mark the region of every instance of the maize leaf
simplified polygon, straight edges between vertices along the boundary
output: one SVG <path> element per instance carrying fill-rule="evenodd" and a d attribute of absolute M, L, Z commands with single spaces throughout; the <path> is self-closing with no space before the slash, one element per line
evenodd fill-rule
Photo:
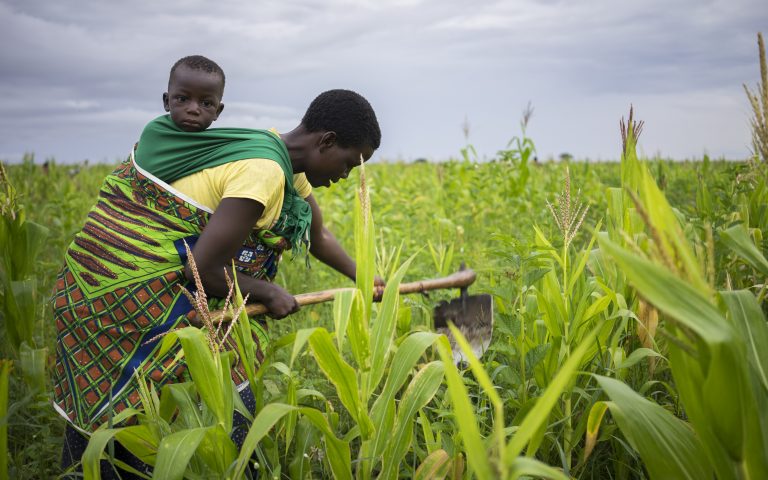
<path fill-rule="evenodd" d="M 31 391 L 38 395 L 43 394 L 46 390 L 46 372 L 47 348 L 32 348 L 24 341 L 19 348 L 19 366 L 25 382 Z"/>
<path fill-rule="evenodd" d="M 438 449 L 427 456 L 417 469 L 414 475 L 414 480 L 442 480 L 447 476 L 451 468 L 451 461 L 450 457 L 446 451 L 442 449 Z"/>
<path fill-rule="evenodd" d="M 336 340 L 337 346 L 339 351 L 343 351 L 343 347 L 354 300 L 358 294 L 358 291 L 354 289 L 348 289 L 340 292 L 335 295 L 333 306 L 333 315 Z"/>
<path fill-rule="evenodd" d="M 101 475 L 100 462 L 107 444 L 119 433 L 125 434 L 126 430 L 132 430 L 143 426 L 140 425 L 111 429 L 106 428 L 97 430 L 91 434 L 87 447 L 83 454 L 81 461 L 85 480 L 101 480 Z"/>
<path fill-rule="evenodd" d="M 234 401 L 232 396 L 231 377 L 229 363 L 221 359 L 215 359 L 204 333 L 199 329 L 192 327 L 188 327 L 178 330 L 174 330 L 164 337 L 163 343 L 167 344 L 178 338 L 183 350 L 186 363 L 197 390 L 202 400 L 214 414 L 217 421 L 227 431 L 232 430 L 232 412 L 234 408 Z"/>
<path fill-rule="evenodd" d="M 753 414 L 757 421 L 746 422 L 745 466 L 753 477 L 768 476 L 768 417 L 762 413 L 768 411 L 768 384 L 766 378 L 768 370 L 768 353 L 765 348 L 768 343 L 768 325 L 758 302 L 754 295 L 747 290 L 719 292 L 726 306 L 728 313 L 727 317 L 746 346 L 747 358 L 749 369 L 748 379 L 755 402 L 749 402 L 746 406 L 749 416 Z"/>
<path fill-rule="evenodd" d="M 569 477 L 560 470 L 547 465 L 533 458 L 527 457 L 516 457 L 510 465 L 510 479 L 515 480 L 521 478 L 539 478 L 555 480 L 569 480 Z"/>
<path fill-rule="evenodd" d="M 472 405 L 463 381 L 454 363 L 453 356 L 447 337 L 442 336 L 438 342 L 437 347 L 445 368 L 445 375 L 449 396 L 453 405 L 454 419 L 458 425 L 469 465 L 477 478 L 487 479 L 496 477 L 494 470 L 489 461 L 484 442 L 480 434 Z"/>
<path fill-rule="evenodd" d="M 755 245 L 743 225 L 737 225 L 720 232 L 720 238 L 724 244 L 730 248 L 735 253 L 763 275 L 768 277 L 768 261 L 765 257 Z"/>
<path fill-rule="evenodd" d="M 394 334 L 397 319 L 399 302 L 399 286 L 414 257 L 413 255 L 398 269 L 393 278 L 389 279 L 384 292 L 382 303 L 372 329 L 371 346 L 371 368 L 368 387 L 370 392 L 375 391 L 384 373 Z M 367 398 L 366 394 L 363 398 Z"/>
<path fill-rule="evenodd" d="M 474 351 L 458 328 L 453 324 L 449 324 L 450 331 L 453 335 L 458 347 L 462 350 L 464 356 L 468 361 L 475 378 L 483 390 L 489 398 L 494 408 L 494 416 L 493 420 L 495 441 L 497 442 L 497 448 L 500 456 L 499 461 L 500 473 L 502 477 L 506 477 L 505 447 L 504 418 L 504 408 L 503 403 L 494 385 Z"/>
<path fill-rule="evenodd" d="M 359 387 L 355 370 L 344 360 L 336 349 L 329 333 L 324 328 L 317 328 L 309 339 L 310 347 L 317 362 L 323 372 L 334 385 L 342 403 L 360 428 L 362 437 L 367 440 L 373 434 L 373 425 L 367 413 L 367 409 L 361 403 Z"/>
<path fill-rule="evenodd" d="M 698 438 L 689 424 L 677 418 L 662 407 L 642 397 L 622 382 L 608 377 L 593 375 L 611 401 L 606 403 L 622 432 L 632 447 L 638 451 L 651 478 L 658 479 L 676 478 L 693 480 L 712 477 L 713 473 Z"/>
<path fill-rule="evenodd" d="M 171 480 L 182 480 L 188 465 L 198 446 L 205 436 L 206 432 L 210 427 L 202 427 L 200 428 L 187 429 L 165 436 L 160 443 L 157 455 L 157 461 L 152 475 L 156 478 L 161 478 Z"/>
<path fill-rule="evenodd" d="M 141 461 L 149 465 L 155 465 L 158 449 L 161 442 L 158 430 L 148 425 L 138 424 L 127 428 L 118 429 L 114 436 L 116 440 Z M 112 421 L 116 424 L 122 421 L 120 417 L 116 416 Z M 131 409 L 125 409 L 121 414 Z"/>
<path fill-rule="evenodd" d="M 600 244 L 616 261 L 630 280 L 644 297 L 657 308 L 679 322 L 695 334 L 695 338 L 683 338 L 683 342 L 689 346 L 686 351 L 674 344 L 670 344 L 670 365 L 683 403 L 694 427 L 701 438 L 719 478 L 736 478 L 735 468 L 741 468 L 746 449 L 756 442 L 763 443 L 761 438 L 747 438 L 751 419 L 760 414 L 755 410 L 755 399 L 749 383 L 746 345 L 738 340 L 736 331 L 703 293 L 664 269 L 623 249 L 603 238 Z"/>
<path fill-rule="evenodd" d="M 202 441 L 197 448 L 197 453 L 196 458 L 200 458 L 213 472 L 223 477 L 226 472 L 233 466 L 238 456 L 238 449 L 231 437 L 229 432 L 224 431 L 220 424 L 213 427 L 208 428 Z"/>
<path fill-rule="evenodd" d="M 373 296 L 375 269 L 375 253 L 374 224 L 371 212 L 369 194 L 366 184 L 366 177 L 363 163 L 360 169 L 360 186 L 357 192 L 354 209 L 356 276 L 356 286 L 363 294 L 364 319 L 370 319 Z"/>
<path fill-rule="evenodd" d="M 608 406 L 606 402 L 598 401 L 591 408 L 588 416 L 585 441 L 584 454 L 584 462 L 588 459 L 596 444 L 600 425 Z"/>
<path fill-rule="evenodd" d="M 435 361 L 429 363 L 417 372 L 402 396 L 397 413 L 397 420 L 389 445 L 388 453 L 384 457 L 382 472 L 380 478 L 385 479 L 396 478 L 399 471 L 399 466 L 410 446 L 413 434 L 413 425 L 416 414 L 422 408 L 432 399 L 442 382 L 444 373 L 443 362 Z"/>
<path fill-rule="evenodd" d="M 12 360 L 0 360 L 0 478 L 7 479 L 8 477 L 8 422 L 9 380 L 12 367 Z"/>

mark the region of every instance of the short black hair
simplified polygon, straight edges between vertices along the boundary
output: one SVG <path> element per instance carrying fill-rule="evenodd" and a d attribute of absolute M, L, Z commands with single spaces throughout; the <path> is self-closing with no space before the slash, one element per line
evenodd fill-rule
<path fill-rule="evenodd" d="M 169 83 L 171 78 L 178 67 L 182 65 L 194 70 L 198 70 L 213 74 L 217 74 L 221 76 L 223 88 L 225 84 L 225 74 L 219 65 L 215 62 L 201 55 L 190 55 L 192 56 L 187 56 L 180 59 L 171 67 L 169 78 Z"/>
<path fill-rule="evenodd" d="M 336 132 L 338 145 L 344 148 L 370 146 L 375 150 L 380 146 L 381 138 L 381 131 L 374 111 L 370 104 L 365 98 L 353 91 L 341 89 L 325 91 L 315 98 L 308 108 L 301 122 L 309 132 L 332 131 Z"/>

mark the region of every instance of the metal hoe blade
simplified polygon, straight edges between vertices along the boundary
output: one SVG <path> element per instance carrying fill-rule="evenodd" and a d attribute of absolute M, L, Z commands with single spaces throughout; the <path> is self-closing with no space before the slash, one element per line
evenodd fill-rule
<path fill-rule="evenodd" d="M 445 334 L 449 339 L 453 352 L 455 364 L 468 361 L 466 357 L 456 343 L 454 338 L 448 327 L 449 322 L 453 323 L 468 341 L 475 355 L 479 358 L 487 349 L 491 341 L 493 322 L 493 300 L 490 294 L 474 295 L 467 295 L 466 287 L 463 287 L 459 297 L 450 301 L 443 301 L 434 308 L 434 325 L 437 332 Z"/>

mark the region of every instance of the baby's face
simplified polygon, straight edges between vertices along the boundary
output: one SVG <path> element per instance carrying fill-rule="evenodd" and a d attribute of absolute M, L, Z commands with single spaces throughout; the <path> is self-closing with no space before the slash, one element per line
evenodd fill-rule
<path fill-rule="evenodd" d="M 163 96 L 165 111 L 170 113 L 171 118 L 176 125 L 184 131 L 197 132 L 207 129 L 218 117 L 224 106 L 221 102 L 223 91 L 223 80 L 220 75 L 190 68 L 185 65 L 179 65 L 170 78 L 168 90 Z"/>

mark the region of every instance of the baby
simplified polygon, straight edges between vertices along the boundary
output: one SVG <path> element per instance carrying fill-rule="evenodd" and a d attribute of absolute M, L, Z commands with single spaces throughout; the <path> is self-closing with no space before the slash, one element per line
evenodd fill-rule
<path fill-rule="evenodd" d="M 214 61 L 199 55 L 183 57 L 175 63 L 171 69 L 169 78 L 168 91 L 163 94 L 163 102 L 165 111 L 170 113 L 170 117 L 176 126 L 187 132 L 199 132 L 205 130 L 216 120 L 223 110 L 225 104 L 221 103 L 225 82 L 225 76 L 223 71 Z"/>
<path fill-rule="evenodd" d="M 224 71 L 213 61 L 198 54 L 179 59 L 171 68 L 168 84 L 168 91 L 163 93 L 164 110 L 170 114 L 156 117 L 146 125 L 138 142 L 134 147 L 136 165 L 142 169 L 142 173 L 149 173 L 169 183 L 178 178 L 177 174 L 185 169 L 176 168 L 170 173 L 164 170 L 167 158 L 162 156 L 181 149 L 191 141 L 195 142 L 193 152 L 203 156 L 218 148 L 217 137 L 202 138 L 212 123 L 218 118 L 224 107 L 222 99 L 225 82 Z"/>

